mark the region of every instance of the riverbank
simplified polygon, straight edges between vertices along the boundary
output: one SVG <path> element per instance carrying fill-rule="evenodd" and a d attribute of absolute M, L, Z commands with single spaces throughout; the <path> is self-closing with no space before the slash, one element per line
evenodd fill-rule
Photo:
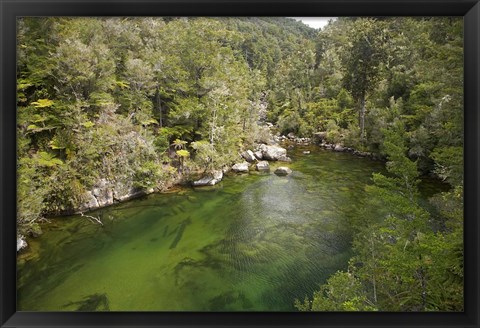
<path fill-rule="evenodd" d="M 88 215 L 100 217 L 104 225 L 93 223 L 78 215 L 67 218 L 53 218 L 45 225 L 44 234 L 33 241 L 35 256 L 19 265 L 19 307 L 23 310 L 77 310 L 85 298 L 101 295 L 108 300 L 110 310 L 172 310 L 212 311 L 216 310 L 273 311 L 294 311 L 293 299 L 310 293 L 330 274 L 344 267 L 350 255 L 348 225 L 346 220 L 363 200 L 362 188 L 369 180 L 371 173 L 382 169 L 382 164 L 364 159 L 352 160 L 351 154 L 337 153 L 333 155 L 313 145 L 286 150 L 292 161 L 287 165 L 293 170 L 289 176 L 277 176 L 273 171 L 285 162 L 271 162 L 270 172 L 251 171 L 247 174 L 229 171 L 218 185 L 203 187 L 173 187 L 174 192 L 156 193 L 92 211 Z M 39 274 L 48 278 L 39 279 Z M 310 154 L 302 154 L 309 149 Z"/>

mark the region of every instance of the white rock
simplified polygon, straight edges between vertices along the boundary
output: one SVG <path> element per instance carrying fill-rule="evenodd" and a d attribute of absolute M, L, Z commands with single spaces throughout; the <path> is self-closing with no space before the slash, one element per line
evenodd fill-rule
<path fill-rule="evenodd" d="M 261 172 L 268 172 L 270 170 L 269 163 L 266 161 L 261 161 L 256 164 L 256 169 Z"/>
<path fill-rule="evenodd" d="M 251 150 L 246 150 L 246 151 L 241 154 L 241 155 L 246 161 L 250 162 L 254 162 L 256 159 L 255 155 L 254 154 Z"/>
<path fill-rule="evenodd" d="M 334 148 L 334 151 L 341 152 L 342 152 L 346 149 L 344 147 L 339 144 L 336 144 Z"/>
<path fill-rule="evenodd" d="M 232 170 L 235 172 L 242 173 L 248 173 L 249 169 L 249 164 L 248 162 L 245 162 L 241 163 L 237 163 L 232 166 Z"/>
<path fill-rule="evenodd" d="M 23 249 L 27 247 L 28 247 L 28 245 L 26 241 L 24 236 L 21 236 L 17 237 L 17 252 L 18 252 Z"/>
<path fill-rule="evenodd" d="M 260 147 L 262 154 L 263 159 L 270 160 L 278 160 L 278 158 L 282 156 L 286 156 L 287 152 L 286 149 L 279 146 L 273 145 L 271 146 L 263 144 Z"/>
<path fill-rule="evenodd" d="M 212 186 L 218 183 L 222 180 L 223 176 L 223 171 L 221 170 L 217 170 L 199 180 L 192 182 L 193 186 Z"/>
<path fill-rule="evenodd" d="M 254 152 L 255 157 L 259 160 L 262 160 L 263 158 L 262 152 L 261 151 L 258 151 Z"/>

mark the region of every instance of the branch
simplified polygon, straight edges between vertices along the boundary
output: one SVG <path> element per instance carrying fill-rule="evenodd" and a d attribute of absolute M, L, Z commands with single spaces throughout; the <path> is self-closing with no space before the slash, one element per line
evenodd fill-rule
<path fill-rule="evenodd" d="M 82 217 L 87 217 L 93 224 L 94 222 L 94 221 L 103 226 L 103 224 L 101 220 L 97 217 L 95 217 L 88 215 L 84 215 L 83 212 L 80 212 L 80 213 Z"/>

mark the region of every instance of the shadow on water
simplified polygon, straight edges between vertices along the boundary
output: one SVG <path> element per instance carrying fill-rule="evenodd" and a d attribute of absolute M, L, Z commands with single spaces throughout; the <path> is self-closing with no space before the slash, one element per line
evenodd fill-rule
<path fill-rule="evenodd" d="M 185 220 L 181 223 L 176 235 L 169 248 L 170 249 L 174 249 L 182 238 L 183 236 L 183 234 L 187 225 L 192 223 L 192 221 L 190 217 L 189 218 Z"/>
<path fill-rule="evenodd" d="M 90 215 L 102 216 L 103 226 L 92 223 L 78 216 L 56 220 L 32 245 L 38 244 L 38 254 L 35 258 L 21 262 L 18 267 L 18 306 L 19 310 L 129 311 L 134 310 L 169 311 L 294 311 L 293 301 L 310 295 L 334 272 L 345 269 L 351 254 L 351 218 L 358 216 L 358 209 L 365 205 L 365 185 L 371 183 L 372 172 L 385 172 L 383 164 L 343 153 L 337 153 L 311 148 L 311 154 L 304 156 L 301 149 L 288 150 L 293 163 L 271 163 L 272 167 L 283 165 L 290 167 L 294 172 L 285 178 L 272 174 L 227 175 L 221 183 L 210 188 L 183 188 L 178 193 L 154 194 L 96 211 Z M 431 193 L 440 190 L 438 186 L 432 185 Z"/>
<path fill-rule="evenodd" d="M 63 305 L 64 308 L 71 307 L 73 306 L 75 312 L 76 311 L 110 311 L 108 298 L 106 294 L 100 294 L 96 293 L 96 294 L 89 295 L 85 297 L 80 301 L 70 302 Z"/>
<path fill-rule="evenodd" d="M 211 311 L 231 311 L 232 309 L 236 309 L 241 308 L 244 312 L 253 309 L 254 307 L 253 303 L 242 293 L 237 291 L 228 291 L 217 296 L 213 298 L 208 301 L 208 306 Z"/>

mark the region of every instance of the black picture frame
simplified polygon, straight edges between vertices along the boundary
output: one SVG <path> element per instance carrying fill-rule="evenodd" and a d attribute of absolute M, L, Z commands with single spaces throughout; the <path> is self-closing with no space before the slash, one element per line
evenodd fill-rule
<path fill-rule="evenodd" d="M 479 290 L 479 253 L 480 245 L 479 216 L 480 110 L 480 5 L 477 0 L 326 0 L 278 0 L 146 0 L 140 1 L 128 0 L 106 1 L 55 0 L 19 1 L 0 0 L 0 31 L 1 35 L 0 52 L 1 69 L 0 94 L 1 103 L 0 112 L 1 157 L 0 162 L 0 231 L 1 235 L 0 252 L 1 259 L 0 282 L 0 327 L 177 327 L 181 326 L 246 327 L 276 326 L 281 327 L 439 327 L 479 327 L 480 317 Z M 465 58 L 465 153 L 464 157 L 465 181 L 465 311 L 461 313 L 344 313 L 329 313 L 227 312 L 210 313 L 192 312 L 111 312 L 107 313 L 63 312 L 16 312 L 16 239 L 15 228 L 16 206 L 16 64 L 16 20 L 17 16 L 289 16 L 464 16 Z"/>

